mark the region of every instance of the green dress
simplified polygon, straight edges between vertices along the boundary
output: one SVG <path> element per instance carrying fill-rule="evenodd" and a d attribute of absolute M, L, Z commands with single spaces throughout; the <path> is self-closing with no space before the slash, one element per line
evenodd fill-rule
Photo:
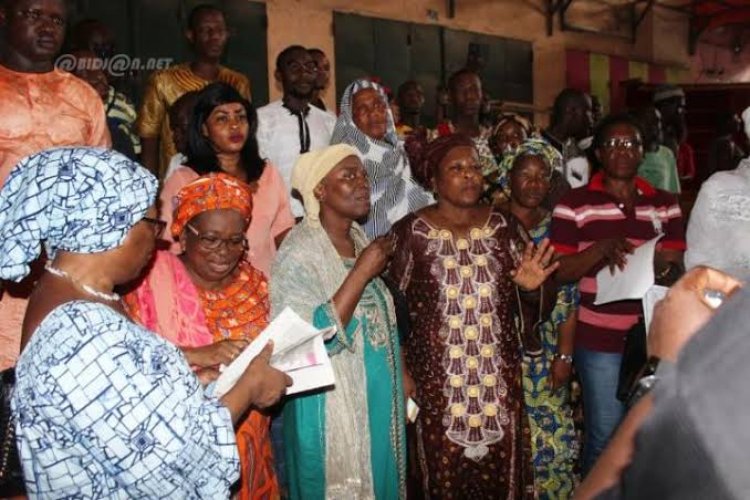
<path fill-rule="evenodd" d="M 352 433 L 369 432 L 372 483 L 374 498 L 386 500 L 405 497 L 405 417 L 400 354 L 395 318 L 388 290 L 379 278 L 368 283 L 355 313 L 348 325 L 327 343 L 327 349 L 332 359 L 338 356 L 353 356 L 352 350 L 363 349 L 368 429 L 337 429 L 338 432 Z M 326 489 L 326 408 L 327 390 L 313 394 L 307 393 L 287 401 L 283 412 L 286 459 L 290 498 L 310 500 L 339 497 L 343 498 L 350 494 L 341 489 L 338 494 Z M 313 313 L 313 324 L 320 329 L 338 324 L 329 301 L 316 307 Z M 344 260 L 347 270 L 351 269 L 354 261 Z"/>
<path fill-rule="evenodd" d="M 575 314 L 578 300 L 578 294 L 575 285 L 566 285 L 559 289 L 556 304 L 550 317 L 539 329 L 543 348 L 542 354 L 537 357 L 524 356 L 523 365 L 523 382 L 526 407 L 530 425 L 535 484 L 540 499 L 565 499 L 571 497 L 577 482 L 574 468 L 578 455 L 579 446 L 574 426 L 568 388 L 559 388 L 553 394 L 549 389 L 549 378 L 552 361 L 557 350 L 558 328 L 571 314 Z M 549 236 L 551 216 L 550 213 L 529 233 L 535 244 Z"/>

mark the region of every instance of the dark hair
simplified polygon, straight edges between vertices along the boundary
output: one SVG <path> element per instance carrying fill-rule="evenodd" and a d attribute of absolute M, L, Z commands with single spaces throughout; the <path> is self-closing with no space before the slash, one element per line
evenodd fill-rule
<path fill-rule="evenodd" d="M 558 124 L 563 121 L 565 115 L 568 109 L 572 106 L 582 102 L 586 97 L 586 93 L 580 90 L 572 88 L 565 88 L 557 95 L 554 101 L 551 119 L 551 125 L 553 126 Z"/>
<path fill-rule="evenodd" d="M 256 137 L 257 121 L 257 116 L 254 108 L 250 102 L 243 98 L 235 88 L 225 83 L 217 82 L 209 85 L 199 92 L 194 105 L 192 118 L 188 134 L 187 154 L 188 158 L 187 164 L 201 175 L 222 171 L 215 151 L 209 140 L 202 132 L 202 127 L 214 109 L 222 104 L 238 103 L 242 104 L 246 111 L 249 125 L 249 133 L 241 152 L 241 163 L 247 175 L 247 182 L 252 182 L 260 178 L 266 163 L 260 156 Z"/>
<path fill-rule="evenodd" d="M 168 110 L 168 115 L 171 121 L 178 117 L 178 113 L 183 107 L 188 108 L 191 116 L 193 113 L 192 111 L 197 98 L 200 92 L 198 91 L 189 91 L 184 94 L 174 101 Z"/>
<path fill-rule="evenodd" d="M 468 75 L 474 76 L 481 81 L 480 75 L 476 72 L 468 68 L 464 68 L 457 71 L 450 76 L 447 83 L 448 91 L 452 92 L 459 78 L 463 76 Z"/>
<path fill-rule="evenodd" d="M 596 149 L 600 148 L 603 144 L 607 134 L 609 133 L 610 129 L 617 125 L 628 125 L 635 129 L 643 141 L 644 133 L 639 121 L 630 114 L 626 113 L 620 113 L 606 116 L 597 127 L 594 136 L 592 147 Z"/>
<path fill-rule="evenodd" d="M 300 45 L 292 45 L 287 47 L 279 53 L 276 59 L 276 70 L 282 70 L 286 63 L 287 58 L 294 52 L 299 51 L 303 51 L 307 52 L 309 50 L 304 47 Z"/>
<path fill-rule="evenodd" d="M 325 52 L 318 48 L 309 48 L 311 49 L 307 49 L 311 56 L 312 55 L 321 55 L 325 57 L 327 57 L 325 53 Z"/>
<path fill-rule="evenodd" d="M 223 11 L 215 5 L 207 4 L 200 4 L 193 8 L 188 15 L 187 26 L 190 30 L 195 29 L 196 24 L 199 16 L 206 13 L 213 12 L 217 12 L 224 16 Z"/>

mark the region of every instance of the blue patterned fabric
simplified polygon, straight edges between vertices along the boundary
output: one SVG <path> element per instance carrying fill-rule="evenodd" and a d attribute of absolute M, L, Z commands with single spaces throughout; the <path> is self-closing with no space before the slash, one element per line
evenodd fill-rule
<path fill-rule="evenodd" d="M 106 251 L 117 247 L 122 243 L 131 227 L 142 218 L 154 202 L 158 185 L 156 178 L 143 167 L 115 151 L 95 148 L 55 148 L 24 158 L 13 170 L 0 191 L 0 278 L 19 281 L 29 273 L 29 266 L 41 253 L 41 241 L 45 241 L 47 255 L 52 259 L 58 250 L 86 253 Z"/>
<path fill-rule="evenodd" d="M 558 150 L 553 147 L 550 143 L 543 139 L 535 137 L 532 137 L 525 140 L 515 151 L 505 154 L 500 165 L 500 174 L 498 178 L 495 182 L 505 193 L 509 198 L 511 193 L 510 182 L 510 173 L 515 163 L 519 158 L 527 156 L 534 156 L 541 157 L 548 166 L 550 179 L 554 170 L 563 171 L 563 157 Z"/>
<path fill-rule="evenodd" d="M 543 348 L 543 355 L 532 357 L 525 354 L 522 367 L 525 402 L 530 425 L 534 474 L 534 480 L 540 499 L 569 499 L 578 483 L 576 468 L 580 447 L 573 422 L 573 408 L 570 402 L 570 392 L 567 386 L 554 391 L 550 391 L 551 368 L 557 348 L 560 327 L 576 310 L 580 301 L 577 285 L 569 284 L 559 287 L 556 304 L 548 320 L 539 327 L 538 331 Z M 544 238 L 549 238 L 552 216 L 548 213 L 529 234 L 535 244 L 539 244 Z"/>
<path fill-rule="evenodd" d="M 17 381 L 11 404 L 16 421 L 17 440 L 30 498 L 173 498 L 177 499 L 228 498 L 230 485 L 239 478 L 239 460 L 230 413 L 217 399 L 207 397 L 178 348 L 102 304 L 74 301 L 57 307 L 41 323 L 18 361 L 16 371 Z"/>

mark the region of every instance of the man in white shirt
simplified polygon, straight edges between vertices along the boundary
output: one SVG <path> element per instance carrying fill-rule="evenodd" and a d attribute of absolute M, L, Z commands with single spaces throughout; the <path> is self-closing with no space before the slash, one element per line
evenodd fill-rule
<path fill-rule="evenodd" d="M 590 166 L 585 154 L 579 145 L 592 135 L 593 119 L 591 97 L 586 93 L 573 89 L 567 88 L 560 92 L 554 101 L 550 127 L 542 132 L 542 137 L 558 150 L 564 158 L 563 174 L 572 188 L 580 187 L 588 184 L 590 177 Z"/>
<path fill-rule="evenodd" d="M 267 159 L 278 168 L 291 193 L 291 171 L 300 154 L 320 149 L 329 145 L 336 119 L 334 115 L 309 105 L 314 95 L 317 66 L 315 61 L 304 47 L 295 45 L 286 48 L 277 56 L 275 78 L 281 83 L 283 90 L 283 98 L 258 109 L 258 122 L 257 139 L 261 156 Z M 304 216 L 303 204 L 297 199 L 291 196 L 291 209 L 296 218 Z"/>

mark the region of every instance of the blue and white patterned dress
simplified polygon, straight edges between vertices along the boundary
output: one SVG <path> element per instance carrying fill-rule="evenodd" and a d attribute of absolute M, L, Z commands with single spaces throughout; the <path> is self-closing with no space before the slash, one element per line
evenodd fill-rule
<path fill-rule="evenodd" d="M 178 349 L 158 336 L 135 324 L 106 305 L 76 300 L 57 307 L 40 324 L 20 358 L 16 369 L 17 381 L 11 405 L 16 419 L 17 440 L 30 498 L 228 498 L 230 486 L 239 478 L 239 461 L 230 413 L 217 399 L 208 397 Z"/>

